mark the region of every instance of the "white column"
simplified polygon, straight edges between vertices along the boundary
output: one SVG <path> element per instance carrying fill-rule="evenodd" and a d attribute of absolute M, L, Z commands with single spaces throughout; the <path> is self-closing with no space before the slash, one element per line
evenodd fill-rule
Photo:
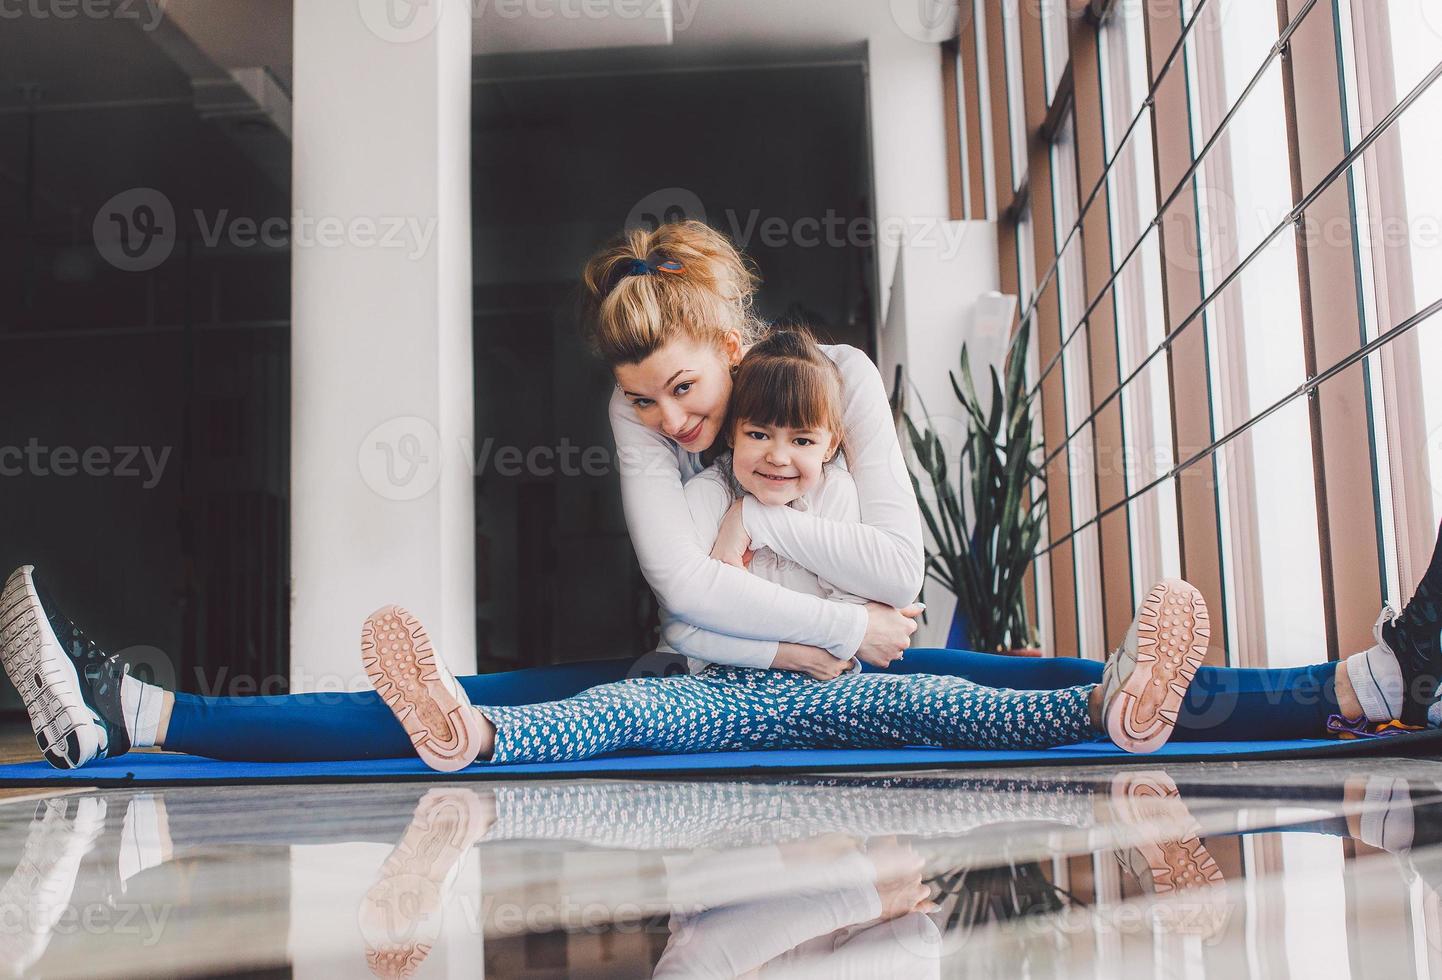
<path fill-rule="evenodd" d="M 475 672 L 474 522 L 472 473 L 465 461 L 473 441 L 469 160 L 471 23 L 466 0 L 437 0 L 415 5 L 329 0 L 295 0 L 294 9 L 291 573 L 292 577 L 291 676 L 294 691 L 365 687 L 357 647 L 363 617 L 384 603 L 400 603 L 423 619 L 439 651 L 457 673 Z"/>

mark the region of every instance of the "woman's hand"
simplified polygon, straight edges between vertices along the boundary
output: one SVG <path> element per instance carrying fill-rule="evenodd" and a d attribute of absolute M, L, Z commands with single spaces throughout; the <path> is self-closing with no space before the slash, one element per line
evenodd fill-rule
<path fill-rule="evenodd" d="M 710 557 L 743 569 L 749 566 L 752 554 L 750 549 L 751 539 L 744 526 L 742 518 L 742 500 L 738 499 L 731 504 L 722 520 Z"/>
<path fill-rule="evenodd" d="M 855 656 L 863 662 L 879 668 L 887 668 L 894 660 L 899 660 L 910 645 L 910 636 L 918 628 L 914 618 L 921 614 L 923 607 L 915 604 L 899 610 L 881 603 L 869 602 L 865 606 L 868 617 L 867 629 Z"/>
<path fill-rule="evenodd" d="M 806 674 L 817 680 L 824 681 L 834 680 L 849 670 L 852 660 L 844 661 L 817 647 L 785 642 L 780 642 L 777 653 L 771 665 L 772 669 L 788 670 Z"/>

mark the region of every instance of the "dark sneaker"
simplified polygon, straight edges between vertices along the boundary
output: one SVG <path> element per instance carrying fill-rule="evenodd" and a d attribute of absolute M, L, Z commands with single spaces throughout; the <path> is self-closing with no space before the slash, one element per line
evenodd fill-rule
<path fill-rule="evenodd" d="M 1209 615 L 1200 590 L 1183 580 L 1169 579 L 1156 584 L 1142 603 L 1121 646 L 1108 659 L 1103 676 L 1103 710 L 1107 734 L 1117 746 L 1131 753 L 1150 753 L 1160 748 L 1169 740 L 1189 685 L 1205 657 L 1210 637 Z"/>
<path fill-rule="evenodd" d="M 1442 536 L 1439 537 L 1430 565 L 1412 598 L 1399 615 L 1389 605 L 1383 609 L 1374 629 L 1376 641 L 1396 655 L 1403 678 L 1403 699 L 1399 720 L 1405 725 L 1422 727 L 1428 725 L 1428 710 L 1437 699 L 1439 679 L 1442 674 L 1442 618 Z"/>
<path fill-rule="evenodd" d="M 39 748 L 53 767 L 65 769 L 78 768 L 98 758 L 118 756 L 130 749 L 130 739 L 123 719 L 120 694 L 121 681 L 128 668 L 114 656 L 108 654 L 61 613 L 51 597 L 36 582 L 33 566 L 23 566 L 11 574 L 0 593 L 0 660 L 26 707 Z"/>

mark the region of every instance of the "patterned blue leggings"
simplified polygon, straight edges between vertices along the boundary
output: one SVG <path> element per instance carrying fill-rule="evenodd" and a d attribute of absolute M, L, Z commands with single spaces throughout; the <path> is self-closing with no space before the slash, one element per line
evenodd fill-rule
<path fill-rule="evenodd" d="M 1034 749 L 1097 739 L 1087 711 L 1092 684 L 1046 691 L 1020 691 L 982 686 L 952 675 L 860 673 L 822 682 L 796 672 L 710 665 L 697 675 L 634 678 L 596 686 L 563 700 L 531 705 L 477 706 L 497 726 L 493 763 L 572 761 L 626 749 L 670 753 L 818 747 L 871 748 L 925 745 L 953 748 Z"/>

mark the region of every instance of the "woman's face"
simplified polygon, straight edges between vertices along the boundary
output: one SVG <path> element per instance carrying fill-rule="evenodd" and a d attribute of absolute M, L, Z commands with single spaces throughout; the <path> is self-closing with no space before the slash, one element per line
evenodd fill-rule
<path fill-rule="evenodd" d="M 722 347 L 684 337 L 674 339 L 637 364 L 619 365 L 612 370 L 616 381 L 644 424 L 677 442 L 686 450 L 699 453 L 711 447 L 720 434 L 731 391 L 731 366 L 739 362 L 742 352 L 738 334 L 727 334 Z"/>

